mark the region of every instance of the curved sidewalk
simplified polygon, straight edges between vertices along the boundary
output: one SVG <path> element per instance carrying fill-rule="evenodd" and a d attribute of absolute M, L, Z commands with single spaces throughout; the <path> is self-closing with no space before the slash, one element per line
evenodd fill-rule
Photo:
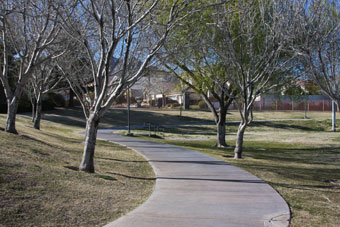
<path fill-rule="evenodd" d="M 105 226 L 108 227 L 174 227 L 211 226 L 215 227 L 220 226 L 289 226 L 290 212 L 288 206 L 281 196 L 269 185 L 253 175 L 239 168 L 198 152 L 170 145 L 137 139 L 132 137 L 115 136 L 109 128 L 104 130 L 98 130 L 98 138 L 118 143 L 135 150 L 144 156 L 150 163 L 154 169 L 157 178 L 154 192 L 146 202 L 128 214 Z"/>

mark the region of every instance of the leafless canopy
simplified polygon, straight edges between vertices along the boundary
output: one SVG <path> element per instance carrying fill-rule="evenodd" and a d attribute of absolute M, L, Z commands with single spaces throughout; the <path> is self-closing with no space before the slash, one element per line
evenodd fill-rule
<path fill-rule="evenodd" d="M 87 120 L 84 151 L 80 169 L 89 172 L 94 172 L 93 158 L 99 121 L 111 105 L 124 91 L 143 75 L 146 68 L 153 64 L 153 57 L 162 46 L 169 33 L 186 14 L 188 0 L 163 1 L 159 0 L 87 0 L 83 1 L 61 0 L 61 7 L 58 14 L 62 21 L 63 30 L 71 39 L 76 51 L 70 50 L 66 58 L 61 59 L 59 67 L 67 78 L 71 87 L 81 103 Z M 153 35 L 157 29 L 159 36 Z"/>
<path fill-rule="evenodd" d="M 61 29 L 58 23 L 58 16 L 56 12 L 57 7 L 53 7 L 53 2 L 49 0 L 33 0 L 29 1 L 19 0 L 0 1 L 0 28 L 1 34 L 0 38 L 1 44 L 1 68 L 0 79 L 5 91 L 7 101 L 8 111 L 6 131 L 15 133 L 15 118 L 18 102 L 24 86 L 28 81 L 31 76 L 32 70 L 39 65 L 53 58 L 60 56 L 64 51 L 64 49 L 60 49 L 55 46 L 63 40 L 56 40 Z M 9 83 L 9 64 L 15 64 L 16 68 L 15 82 L 15 87 L 11 87 Z M 9 63 L 9 57 L 10 55 L 13 63 Z M 54 51 L 48 51 L 51 47 Z"/>
<path fill-rule="evenodd" d="M 299 55 L 301 61 L 307 73 L 309 73 L 319 85 L 322 91 L 339 104 L 340 96 L 337 89 L 340 78 L 340 1 L 316 0 L 306 0 L 296 2 L 291 1 L 286 15 L 291 18 L 293 22 L 287 31 L 286 35 L 291 42 L 290 47 L 292 51 Z"/>
<path fill-rule="evenodd" d="M 282 9 L 286 7 L 286 0 L 251 0 L 249 1 L 237 1 L 229 2 L 216 10 L 216 13 L 212 16 L 213 20 L 210 22 L 212 34 L 211 38 L 208 42 L 211 50 L 213 50 L 219 61 L 224 68 L 229 82 L 237 91 L 234 102 L 238 105 L 241 117 L 241 122 L 238 131 L 235 152 L 235 158 L 240 158 L 242 153 L 243 135 L 247 126 L 252 120 L 252 109 L 255 101 L 258 96 L 279 85 L 290 79 L 288 71 L 290 67 L 289 63 L 294 56 L 286 51 L 287 41 L 284 36 L 284 32 L 289 23 L 281 14 Z"/>
<path fill-rule="evenodd" d="M 112 0 L 105 0 L 95 1 L 90 0 L 86 1 L 78 1 L 75 3 L 72 1 L 64 2 L 64 8 L 60 13 L 63 20 L 63 26 L 68 35 L 75 41 L 79 43 L 87 55 L 77 56 L 87 60 L 89 64 L 89 71 L 91 75 L 91 81 L 85 81 L 89 84 L 84 84 L 80 87 L 75 86 L 79 80 L 76 76 L 69 77 L 70 84 L 81 101 L 87 117 L 93 111 L 102 116 L 105 111 L 120 94 L 129 86 L 142 76 L 145 69 L 152 64 L 152 58 L 162 45 L 169 32 L 183 15 L 183 10 L 186 6 L 186 1 L 174 1 L 170 3 L 158 0 L 134 1 Z M 85 92 L 84 88 L 89 86 L 93 87 L 93 93 Z M 157 37 L 152 34 L 156 28 L 163 36 Z"/>

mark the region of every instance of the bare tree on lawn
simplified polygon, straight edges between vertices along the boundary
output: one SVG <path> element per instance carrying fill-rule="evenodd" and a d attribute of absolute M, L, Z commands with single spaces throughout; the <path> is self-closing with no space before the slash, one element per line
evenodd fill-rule
<path fill-rule="evenodd" d="M 43 95 L 61 88 L 57 86 L 61 84 L 60 82 L 65 81 L 60 72 L 59 73 L 56 65 L 49 61 L 47 61 L 35 68 L 33 72 L 32 71 L 32 76 L 29 83 L 29 96 L 31 97 L 32 107 L 32 113 L 34 128 L 36 129 L 40 129 L 40 125 L 42 106 L 42 97 Z"/>
<path fill-rule="evenodd" d="M 179 62 L 178 57 L 174 58 L 166 63 L 164 63 L 165 67 L 167 68 L 175 75 L 187 86 L 199 94 L 200 94 L 203 99 L 212 113 L 216 124 L 217 132 L 217 136 L 216 147 L 226 147 L 228 146 L 225 139 L 226 133 L 226 124 L 225 126 L 227 111 L 232 102 L 235 90 L 233 90 L 230 84 L 223 69 L 206 61 L 204 59 L 190 58 L 190 61 L 183 61 Z M 219 105 L 217 107 L 213 102 L 211 97 L 217 100 Z M 180 73 L 178 72 L 178 68 L 180 69 Z"/>
<path fill-rule="evenodd" d="M 57 16 L 54 10 L 51 6 L 52 2 L 48 0 L 35 1 L 12 0 L 14 1 L 0 1 L 0 26 L 1 32 L 0 39 L 2 43 L 1 59 L 1 67 L 0 79 L 4 88 L 7 102 L 7 119 L 5 131 L 12 133 L 17 133 L 15 125 L 16 116 L 19 100 L 25 85 L 31 77 L 33 69 L 42 63 L 61 54 L 61 51 L 51 52 L 47 52 L 46 49 L 55 44 L 56 39 L 60 30 L 57 21 Z M 8 64 L 8 56 L 10 49 L 15 51 L 14 57 L 18 68 L 15 87 L 11 87 L 9 81 Z"/>
<path fill-rule="evenodd" d="M 220 37 L 218 37 L 210 25 L 212 18 L 211 18 L 217 8 L 227 4 L 226 1 L 222 1 L 218 4 L 213 4 L 209 2 L 197 12 L 193 14 L 174 31 L 172 37 L 168 41 L 163 49 L 165 53 L 161 55 L 160 60 L 167 69 L 175 75 L 188 87 L 192 89 L 201 96 L 212 113 L 216 124 L 217 138 L 216 147 L 224 147 L 228 146 L 225 139 L 226 133 L 226 117 L 228 109 L 232 102 L 235 91 L 231 85 L 224 69 L 220 63 L 218 57 L 213 51 L 209 44 L 221 41 Z M 214 105 L 213 98 L 217 101 L 218 105 Z"/>
<path fill-rule="evenodd" d="M 263 0 L 251 0 L 249 1 L 236 1 L 230 2 L 218 8 L 218 12 L 214 14 L 214 21 L 210 24 L 221 39 L 219 42 L 210 43 L 211 47 L 219 58 L 221 63 L 224 67 L 228 80 L 237 91 L 235 98 L 235 102 L 238 106 L 241 117 L 241 121 L 238 127 L 234 159 L 242 158 L 244 132 L 252 120 L 252 110 L 255 99 L 260 95 L 278 85 L 284 80 L 289 79 L 280 72 L 285 70 L 290 59 L 290 56 L 284 54 L 285 43 L 281 33 L 288 22 L 281 19 L 280 10 L 284 5 L 285 1 L 275 0 L 271 1 Z"/>
<path fill-rule="evenodd" d="M 340 1 L 317 0 L 311 1 L 312 0 L 300 1 L 296 4 L 291 3 L 290 7 L 287 8 L 286 15 L 294 20 L 293 21 L 286 34 L 289 40 L 291 40 L 290 46 L 295 53 L 299 55 L 299 59 L 304 66 L 306 71 L 311 75 L 323 92 L 340 106 L 340 95 L 338 89 L 340 78 Z"/>
<path fill-rule="evenodd" d="M 75 76 L 70 77 L 70 85 L 78 98 L 83 108 L 86 119 L 85 143 L 83 157 L 79 169 L 88 172 L 94 172 L 94 155 L 98 126 L 100 120 L 116 99 L 129 87 L 142 76 L 144 71 L 149 65 L 153 63 L 152 59 L 155 54 L 163 44 L 168 34 L 185 15 L 188 1 L 184 0 L 166 1 L 155 0 L 149 1 L 142 1 L 132 0 L 128 1 L 116 0 L 89 0 L 85 1 L 79 1 L 70 8 L 68 4 L 75 4 L 74 1 L 65 1 L 63 10 L 59 12 L 63 20 L 63 25 L 64 29 L 72 39 L 78 42 L 87 53 L 86 57 L 90 63 L 91 73 L 91 82 L 86 85 L 79 86 Z M 156 27 L 163 34 L 159 37 L 155 37 L 151 32 Z M 146 40 L 151 41 L 151 46 L 146 45 Z M 72 73 L 65 73 L 65 75 L 72 75 Z"/>
<path fill-rule="evenodd" d="M 174 77 L 167 75 L 168 76 L 164 76 L 157 81 L 157 85 L 156 87 L 153 83 L 152 88 L 153 86 L 156 93 L 157 94 L 161 94 L 162 96 L 162 100 L 159 104 L 158 102 L 158 107 L 163 107 L 163 109 L 166 105 L 166 95 L 173 91 L 175 89 L 175 85 L 176 81 L 172 80 L 174 79 Z"/>

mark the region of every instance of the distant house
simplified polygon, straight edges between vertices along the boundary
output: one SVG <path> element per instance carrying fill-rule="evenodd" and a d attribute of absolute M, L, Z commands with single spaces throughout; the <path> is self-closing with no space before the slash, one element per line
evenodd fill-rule
<path fill-rule="evenodd" d="M 157 69 L 156 67 L 152 67 L 147 69 L 145 75 L 141 78 L 133 85 L 131 89 L 135 98 L 141 100 L 144 105 L 149 104 L 161 107 L 164 107 L 169 100 L 175 101 L 173 95 L 174 93 L 178 93 L 177 88 L 180 81 L 170 73 L 162 70 Z M 172 95 L 170 100 L 168 95 Z"/>
<path fill-rule="evenodd" d="M 151 66 L 145 69 L 144 74 L 130 89 L 131 95 L 137 102 L 143 106 L 148 106 L 165 107 L 167 103 L 175 103 L 182 104 L 186 107 L 189 107 L 189 105 L 197 104 L 202 98 L 191 89 L 185 87 L 181 92 L 180 85 L 181 83 L 179 79 L 171 73 L 163 70 L 157 67 Z M 120 72 L 119 70 L 122 63 L 119 59 L 113 58 L 111 66 L 111 77 L 115 76 L 119 76 Z M 132 71 L 132 72 L 141 65 L 141 62 L 136 60 L 136 64 L 132 64 L 134 69 L 128 69 Z"/>

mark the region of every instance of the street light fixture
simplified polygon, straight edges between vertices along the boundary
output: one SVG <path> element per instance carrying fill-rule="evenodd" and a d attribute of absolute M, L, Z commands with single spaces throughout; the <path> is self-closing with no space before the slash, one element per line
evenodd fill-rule
<path fill-rule="evenodd" d="M 128 136 L 133 136 L 133 133 L 131 133 L 130 118 L 130 87 L 128 87 L 127 92 L 127 118 L 128 128 L 128 132 L 125 134 Z"/>

